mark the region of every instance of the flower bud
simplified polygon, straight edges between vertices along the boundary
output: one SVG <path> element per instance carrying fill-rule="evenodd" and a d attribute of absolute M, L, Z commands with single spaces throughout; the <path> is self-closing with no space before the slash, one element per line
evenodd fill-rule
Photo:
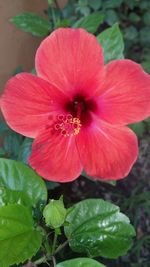
<path fill-rule="evenodd" d="M 43 215 L 45 219 L 46 225 L 50 226 L 50 227 L 55 229 L 61 227 L 63 224 L 65 220 L 66 214 L 66 210 L 64 206 L 63 199 L 61 196 L 59 200 L 53 200 L 53 199 L 49 201 L 49 202 L 45 207 L 43 211 Z"/>

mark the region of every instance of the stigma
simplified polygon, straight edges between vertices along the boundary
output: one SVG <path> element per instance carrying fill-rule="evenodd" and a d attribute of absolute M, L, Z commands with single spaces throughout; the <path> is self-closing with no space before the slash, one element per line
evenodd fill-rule
<path fill-rule="evenodd" d="M 56 121 L 53 126 L 55 130 L 59 133 L 62 133 L 60 134 L 66 137 L 73 136 L 74 136 L 78 134 L 79 134 L 81 127 L 82 126 L 81 123 L 80 119 L 76 117 L 74 117 L 70 114 L 65 115 L 61 114 L 59 116 L 58 114 Z"/>

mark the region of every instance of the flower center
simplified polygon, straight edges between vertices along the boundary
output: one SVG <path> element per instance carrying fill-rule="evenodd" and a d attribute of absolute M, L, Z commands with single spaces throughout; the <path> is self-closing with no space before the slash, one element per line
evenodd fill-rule
<path fill-rule="evenodd" d="M 49 123 L 47 124 L 46 129 L 50 129 L 51 133 L 55 135 L 61 135 L 66 137 L 78 135 L 80 133 L 81 127 L 86 127 L 90 125 L 93 119 L 92 112 L 96 112 L 97 108 L 96 100 L 92 99 L 86 99 L 85 97 L 78 95 L 77 95 L 71 100 L 73 101 L 67 101 L 65 102 L 63 107 L 64 111 L 64 114 L 58 114 L 55 116 L 50 115 L 48 119 L 49 119 Z"/>
<path fill-rule="evenodd" d="M 75 118 L 78 118 L 81 122 L 83 126 L 88 125 L 90 124 L 92 120 L 92 115 L 91 117 L 92 112 L 95 112 L 97 108 L 97 106 L 94 100 L 92 99 L 85 99 L 87 98 L 81 95 L 76 95 L 73 99 L 72 101 L 69 101 L 65 103 L 64 109 Z"/>
<path fill-rule="evenodd" d="M 56 121 L 53 126 L 55 130 L 59 133 L 60 133 L 64 136 L 73 136 L 77 135 L 80 131 L 81 125 L 80 119 L 72 116 L 71 114 L 64 115 L 60 114 L 59 116 L 58 114 Z"/>

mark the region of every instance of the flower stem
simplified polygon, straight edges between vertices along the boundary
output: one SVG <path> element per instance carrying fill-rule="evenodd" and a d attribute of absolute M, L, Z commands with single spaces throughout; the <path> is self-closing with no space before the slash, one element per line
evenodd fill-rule
<path fill-rule="evenodd" d="M 46 263 L 47 262 L 47 258 L 48 257 L 44 256 L 38 259 L 39 260 L 34 261 L 34 265 L 40 265 L 42 263 Z"/>
<path fill-rule="evenodd" d="M 56 260 L 54 256 L 52 256 L 53 266 L 54 267 L 56 267 Z"/>
<path fill-rule="evenodd" d="M 54 233 L 54 236 L 52 248 L 52 252 L 50 254 L 50 250 L 49 253 L 47 250 L 48 254 L 47 255 L 42 257 L 32 263 L 36 266 L 39 265 L 42 263 L 47 263 L 48 265 L 48 262 L 47 261 L 51 259 L 53 263 L 53 267 L 56 267 L 56 260 L 55 255 L 61 251 L 68 243 L 68 240 L 66 240 L 63 244 L 59 245 L 57 249 L 56 248 L 57 239 L 58 235 L 56 230 Z"/>
<path fill-rule="evenodd" d="M 55 250 L 54 255 L 56 255 L 58 253 L 68 244 L 68 240 L 67 240 L 62 244 Z"/>
<path fill-rule="evenodd" d="M 57 236 L 58 236 L 56 232 L 56 229 L 54 233 L 54 238 L 52 248 L 52 254 L 53 256 L 55 251 L 57 240 Z"/>
<path fill-rule="evenodd" d="M 54 4 L 55 3 L 57 9 L 60 9 L 59 6 L 58 2 L 56 1 L 58 0 L 54 0 Z"/>

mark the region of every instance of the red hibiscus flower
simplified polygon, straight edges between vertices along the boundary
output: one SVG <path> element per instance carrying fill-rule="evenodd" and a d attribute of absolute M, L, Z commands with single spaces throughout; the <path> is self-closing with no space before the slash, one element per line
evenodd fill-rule
<path fill-rule="evenodd" d="M 125 177 L 129 172 L 133 164 L 137 158 L 138 150 L 137 139 L 135 135 L 126 125 L 145 119 L 150 113 L 150 76 L 144 72 L 139 65 L 130 60 L 115 60 L 104 66 L 102 49 L 94 36 L 81 29 L 58 29 L 44 40 L 37 51 L 35 63 L 36 65 L 37 76 L 26 73 L 19 74 L 9 80 L 7 84 L 1 99 L 1 107 L 6 120 L 9 126 L 17 132 L 29 137 L 35 138 L 32 149 L 32 153 L 29 159 L 29 163 L 40 175 L 46 179 L 54 181 L 67 182 L 76 179 L 84 168 L 88 175 L 94 178 L 116 180 Z"/>

